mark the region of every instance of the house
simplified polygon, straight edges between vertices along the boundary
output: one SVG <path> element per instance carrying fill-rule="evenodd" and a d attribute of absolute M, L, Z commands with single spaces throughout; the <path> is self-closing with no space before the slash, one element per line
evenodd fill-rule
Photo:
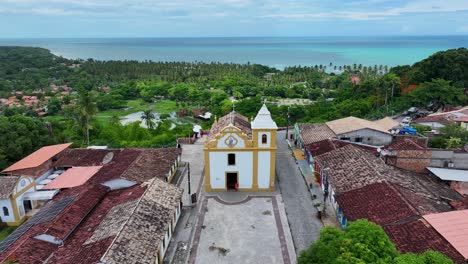
<path fill-rule="evenodd" d="M 381 225 L 400 251 L 420 253 L 430 249 L 439 251 L 447 255 L 457 263 L 464 263 L 464 258 L 456 248 L 440 234 L 424 219 L 425 215 L 449 212 L 453 210 L 452 202 L 461 203 L 462 196 L 451 189 L 445 184 L 426 174 L 419 174 L 402 170 L 386 165 L 381 159 L 362 149 L 350 144 L 315 157 L 315 161 L 321 178 L 321 187 L 324 192 L 324 197 L 330 202 L 334 209 L 339 223 L 345 228 L 347 222 L 363 218 Z"/>
<path fill-rule="evenodd" d="M 0 179 L 0 205 L 1 209 L 0 214 L 0 220 L 10 226 L 18 226 L 26 219 L 29 212 L 30 211 L 38 206 L 38 202 L 24 199 L 25 194 L 35 191 L 35 183 L 34 178 L 26 176 L 2 176 Z"/>
<path fill-rule="evenodd" d="M 321 187 L 333 206 L 341 223 L 345 225 L 343 210 L 337 200 L 338 195 L 378 183 L 387 182 L 415 208 L 421 215 L 440 212 L 450 211 L 452 207 L 446 200 L 459 200 L 461 196 L 444 183 L 436 180 L 431 176 L 424 174 L 419 174 L 398 169 L 387 165 L 379 158 L 365 150 L 350 144 L 315 157 L 315 170 L 320 176 Z"/>
<path fill-rule="evenodd" d="M 387 122 L 382 121 L 374 122 L 359 118 L 353 117 L 352 116 L 344 118 L 327 122 L 326 125 L 336 134 L 336 138 L 349 141 L 371 145 L 380 146 L 386 145 L 390 144 L 392 140 L 392 136 L 389 131 L 389 127 L 387 124 L 381 125 Z"/>
<path fill-rule="evenodd" d="M 427 167 L 431 174 L 441 180 L 449 182 L 452 189 L 453 189 L 462 195 L 468 195 L 468 170 L 464 170 L 456 169 L 445 168 Z"/>
<path fill-rule="evenodd" d="M 463 256 L 465 263 L 468 259 L 468 225 L 467 221 L 468 217 L 468 210 L 460 210 L 456 211 L 435 214 L 425 215 L 424 219 L 442 236 Z"/>
<path fill-rule="evenodd" d="M 57 188 L 58 193 L 44 204 L 31 218 L 26 221 L 6 239 L 0 242 L 0 262 L 9 260 L 24 263 L 162 263 L 182 210 L 182 190 L 166 180 L 180 157 L 180 149 L 174 148 L 158 149 L 66 149 L 61 156 L 52 166 L 66 170 L 63 174 L 56 177 L 48 188 Z"/>
<path fill-rule="evenodd" d="M 416 119 L 412 121 L 412 123 L 420 125 L 427 126 L 431 127 L 432 130 L 439 130 L 439 129 L 444 127 L 450 123 L 451 123 L 446 117 L 445 115 L 438 115 L 434 116 L 428 116 Z"/>
<path fill-rule="evenodd" d="M 234 111 L 216 121 L 211 128 L 204 150 L 205 156 L 205 191 L 219 191 L 234 190 L 249 191 L 274 190 L 275 186 L 276 137 L 277 126 L 271 117 L 270 113 L 265 105 L 263 105 L 254 120 L 251 122 L 245 117 L 235 112 Z"/>
<path fill-rule="evenodd" d="M 306 160 L 311 164 L 313 164 L 313 155 L 319 155 L 328 151 L 330 149 L 326 147 L 331 145 L 330 140 L 337 135 L 325 124 L 298 123 L 296 123 L 294 129 L 294 142 L 297 147 L 304 150 L 306 156 Z"/>
<path fill-rule="evenodd" d="M 52 171 L 52 163 L 56 161 L 60 157 L 61 153 L 69 147 L 72 143 L 65 143 L 67 144 L 62 144 L 47 146 L 43 147 L 36 151 L 19 161 L 5 169 L 0 173 L 8 175 L 23 175 L 30 176 L 34 178 L 38 181 L 45 179 Z"/>
<path fill-rule="evenodd" d="M 466 263 L 463 256 L 442 236 L 423 218 L 418 218 L 411 221 L 411 220 L 394 225 L 388 225 L 383 227 L 385 231 L 400 252 L 405 253 L 422 253 L 428 250 L 434 250 L 442 253 L 451 258 L 454 262 L 459 264 Z"/>

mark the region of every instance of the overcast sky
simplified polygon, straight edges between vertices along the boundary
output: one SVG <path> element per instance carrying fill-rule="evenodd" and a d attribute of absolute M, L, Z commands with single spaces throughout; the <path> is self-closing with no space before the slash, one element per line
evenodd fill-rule
<path fill-rule="evenodd" d="M 152 0 L 0 0 L 0 38 L 35 37 L 221 37 L 244 36 L 298 36 L 401 35 L 468 35 L 468 0 L 174 0 L 168 1 Z"/>

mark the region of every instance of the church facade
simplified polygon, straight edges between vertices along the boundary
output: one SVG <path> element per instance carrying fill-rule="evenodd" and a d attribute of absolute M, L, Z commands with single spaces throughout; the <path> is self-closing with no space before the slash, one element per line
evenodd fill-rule
<path fill-rule="evenodd" d="M 214 122 L 204 148 L 205 162 L 205 181 L 204 183 L 206 191 L 227 191 L 231 190 L 246 191 L 270 191 L 275 189 L 276 134 L 277 126 L 273 120 L 269 111 L 265 105 L 263 105 L 254 120 L 251 122 L 245 117 L 233 111 L 227 115 Z"/>

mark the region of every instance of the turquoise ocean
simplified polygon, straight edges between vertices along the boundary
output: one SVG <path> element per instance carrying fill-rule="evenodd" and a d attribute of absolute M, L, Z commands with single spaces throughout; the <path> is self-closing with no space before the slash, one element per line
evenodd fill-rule
<path fill-rule="evenodd" d="M 355 63 L 365 65 L 386 65 L 390 66 L 412 64 L 431 55 L 436 52 L 453 48 L 468 47 L 468 36 L 400 36 L 396 37 L 245 37 L 223 38 L 115 38 L 21 39 L 0 39 L 0 46 L 31 46 L 47 48 L 55 54 L 68 58 L 75 58 L 104 60 L 173 61 L 247 63 L 257 63 L 279 68 L 296 65 L 341 65 L 351 65 Z"/>

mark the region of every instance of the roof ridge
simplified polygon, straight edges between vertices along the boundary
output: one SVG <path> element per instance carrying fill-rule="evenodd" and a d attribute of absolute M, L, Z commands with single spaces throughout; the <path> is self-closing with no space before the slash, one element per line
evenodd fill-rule
<path fill-rule="evenodd" d="M 115 243 L 119 236 L 122 231 L 127 224 L 130 219 L 133 215 L 140 204 L 143 198 L 148 191 L 149 189 L 149 185 L 151 185 L 156 179 L 155 177 L 147 187 L 140 197 L 139 197 L 137 202 L 129 216 L 125 221 L 126 222 L 122 223 L 120 229 L 116 234 L 112 241 L 109 245 L 106 250 L 102 255 L 100 259 L 101 263 L 102 261 L 108 253 L 114 243 Z"/>

